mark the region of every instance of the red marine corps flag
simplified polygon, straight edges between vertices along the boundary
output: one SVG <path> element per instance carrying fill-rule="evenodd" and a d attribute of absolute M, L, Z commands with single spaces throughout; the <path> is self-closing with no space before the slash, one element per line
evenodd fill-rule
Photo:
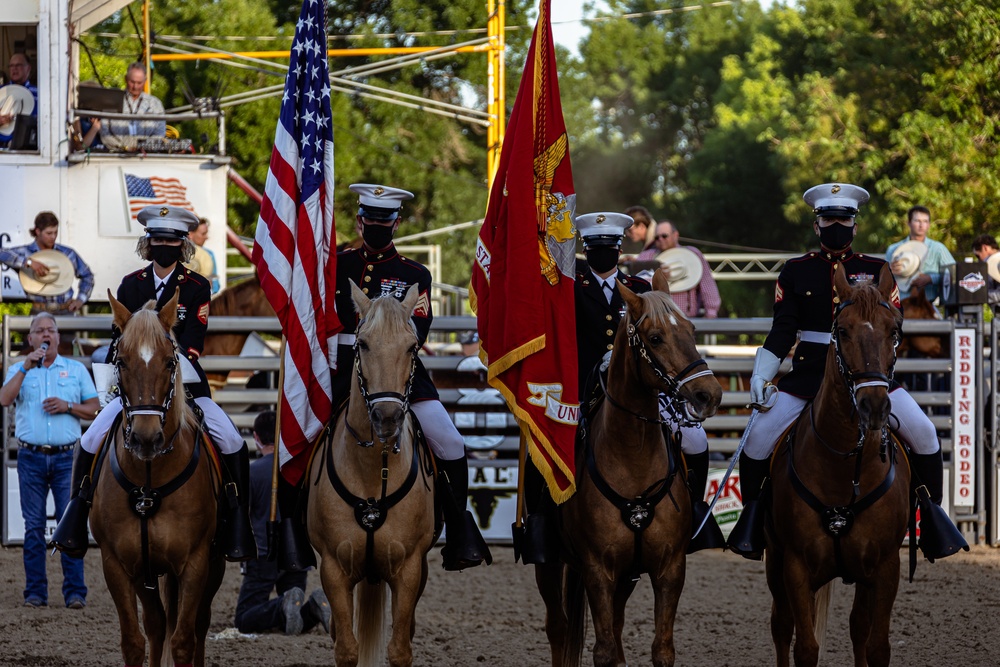
<path fill-rule="evenodd" d="M 283 476 L 293 484 L 299 481 L 309 456 L 304 456 L 331 416 L 331 383 L 329 354 L 336 349 L 335 337 L 341 328 L 334 304 L 336 276 L 336 245 L 333 206 L 334 149 L 326 43 L 325 2 L 305 2 L 296 28 L 291 55 L 252 256 L 265 295 L 277 314 L 287 341 L 280 406 L 280 458 Z"/>
<path fill-rule="evenodd" d="M 521 428 L 522 440 L 534 465 L 541 471 L 557 504 L 566 501 L 575 491 L 574 443 L 579 411 L 574 291 L 575 259 L 575 200 L 567 138 L 560 100 L 550 20 L 550 0 L 540 0 L 539 16 L 509 123 L 478 244 L 472 279 L 471 302 L 477 313 L 481 348 L 490 384 L 501 392 Z"/>

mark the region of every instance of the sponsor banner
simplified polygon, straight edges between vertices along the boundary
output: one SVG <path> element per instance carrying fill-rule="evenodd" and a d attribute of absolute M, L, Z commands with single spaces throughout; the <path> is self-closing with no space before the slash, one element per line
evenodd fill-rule
<path fill-rule="evenodd" d="M 734 469 L 733 473 L 727 481 L 712 512 L 723 533 L 727 537 L 735 525 L 740 515 L 742 508 L 742 497 L 739 485 L 739 474 L 738 469 Z M 710 503 L 720 485 L 725 474 L 725 468 L 709 468 L 705 501 Z"/>
<path fill-rule="evenodd" d="M 961 507 L 973 506 L 975 502 L 976 462 L 976 433 L 977 415 L 975 349 L 977 337 L 975 329 L 969 328 L 956 328 L 953 335 L 952 356 L 954 367 L 954 373 L 952 381 L 953 428 L 953 445 L 952 460 L 954 472 L 953 505 Z"/>

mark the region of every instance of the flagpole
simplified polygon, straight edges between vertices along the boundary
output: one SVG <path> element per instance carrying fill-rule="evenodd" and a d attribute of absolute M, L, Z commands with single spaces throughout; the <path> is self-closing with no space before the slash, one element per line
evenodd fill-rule
<path fill-rule="evenodd" d="M 270 502 L 268 551 L 270 556 L 273 544 L 271 539 L 272 535 L 276 538 L 277 508 L 277 498 L 278 480 L 280 472 L 280 458 L 281 408 L 284 376 L 285 370 L 285 358 L 286 338 L 283 333 L 281 340 L 278 384 L 278 392 L 276 406 L 276 416 L 274 440 L 275 448 L 273 459 Z"/>

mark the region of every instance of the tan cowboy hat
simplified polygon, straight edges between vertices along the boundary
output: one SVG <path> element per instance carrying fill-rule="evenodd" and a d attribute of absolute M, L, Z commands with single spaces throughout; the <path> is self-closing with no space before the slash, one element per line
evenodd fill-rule
<path fill-rule="evenodd" d="M 994 253 L 987 258 L 986 262 L 989 276 L 993 278 L 996 281 L 1000 282 L 1000 253 Z"/>
<path fill-rule="evenodd" d="M 20 282 L 25 293 L 40 296 L 52 296 L 62 294 L 71 289 L 75 275 L 75 271 L 71 261 L 65 254 L 57 250 L 50 249 L 37 251 L 28 258 L 35 262 L 39 262 L 48 267 L 49 271 L 44 277 L 38 278 L 31 269 L 27 267 L 23 268 L 19 273 Z"/>
<path fill-rule="evenodd" d="M 670 269 L 669 287 L 672 293 L 687 292 L 698 285 L 703 275 L 703 268 L 700 258 L 691 250 L 681 247 L 676 247 L 659 253 L 655 258 L 656 261 Z"/>
<path fill-rule="evenodd" d="M 14 83 L 0 88 L 0 116 L 7 115 L 29 115 L 33 112 L 35 105 L 35 97 L 28 88 Z M 0 134 L 9 135 L 13 133 L 16 122 L 16 118 L 0 126 Z"/>
<path fill-rule="evenodd" d="M 894 251 L 889 264 L 900 262 L 902 266 L 898 272 L 894 272 L 897 278 L 909 278 L 919 272 L 920 265 L 927 253 L 928 248 L 925 243 L 917 241 L 906 241 L 897 247 Z"/>

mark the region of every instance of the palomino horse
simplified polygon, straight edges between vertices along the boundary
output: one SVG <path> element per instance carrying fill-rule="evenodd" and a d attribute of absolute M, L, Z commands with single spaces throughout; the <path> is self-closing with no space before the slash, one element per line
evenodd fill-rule
<path fill-rule="evenodd" d="M 561 508 L 561 538 L 568 563 L 536 565 L 536 582 L 546 606 L 546 631 L 551 647 L 553 665 L 577 665 L 582 657 L 586 598 L 590 604 L 596 638 L 593 653 L 595 666 L 625 664 L 622 636 L 625 605 L 641 572 L 648 573 L 653 586 L 655 631 L 652 649 L 653 665 L 674 665 L 673 628 L 678 601 L 684 584 L 687 546 L 692 536 L 691 498 L 683 476 L 679 449 L 664 437 L 657 396 L 664 391 L 687 419 L 702 421 L 717 412 L 723 390 L 696 349 L 694 327 L 665 293 L 666 283 L 658 273 L 654 280 L 655 291 L 638 296 L 619 284 L 628 311 L 619 325 L 607 374 L 606 399 L 587 419 L 584 451 L 578 451 L 577 492 Z"/>
<path fill-rule="evenodd" d="M 276 317 L 275 312 L 263 292 L 256 274 L 233 283 L 213 297 L 210 303 L 210 316 L 239 316 Z M 211 333 L 206 335 L 202 355 L 223 355 L 232 356 L 239 355 L 248 337 L 248 332 L 240 333 Z M 223 372 L 206 373 L 210 384 L 214 390 L 224 385 L 228 374 Z"/>
<path fill-rule="evenodd" d="M 850 624 L 856 666 L 890 664 L 889 626 L 900 573 L 900 546 L 906 532 L 909 513 L 910 470 L 888 432 L 890 401 L 888 394 L 903 317 L 891 304 L 892 280 L 887 264 L 879 275 L 878 288 L 866 282 L 851 288 L 841 265 L 835 272 L 834 285 L 839 302 L 822 385 L 812 404 L 806 407 L 789 436 L 779 444 L 772 461 L 772 523 L 767 527 L 767 581 L 773 597 L 771 629 L 779 667 L 789 665 L 789 650 L 795 634 L 794 658 L 795 666 L 817 665 L 820 651 L 816 628 L 825 628 L 826 605 L 820 603 L 831 581 L 838 577 L 857 584 Z"/>
<path fill-rule="evenodd" d="M 123 331 L 117 345 L 116 369 L 124 407 L 121 428 L 114 427 L 98 459 L 94 493 L 90 519 L 93 535 L 100 546 L 105 579 L 119 615 L 122 656 L 126 665 L 142 665 L 146 654 L 144 637 L 139 625 L 136 598 L 142 604 L 142 623 L 149 642 L 149 666 L 157 667 L 163 663 L 203 665 L 213 598 L 222 581 L 226 565 L 221 551 L 212 545 L 216 530 L 216 487 L 210 454 L 204 448 L 197 419 L 184 400 L 184 392 L 176 360 L 176 344 L 171 333 L 177 310 L 177 295 L 157 314 L 151 301 L 133 315 L 109 294 L 115 324 Z M 165 578 L 162 592 L 157 591 L 158 576 Z"/>
<path fill-rule="evenodd" d="M 392 594 L 392 632 L 388 647 L 389 664 L 394 667 L 410 666 L 413 662 L 411 641 L 415 630 L 415 608 L 428 576 L 427 554 L 435 540 L 435 516 L 433 464 L 417 440 L 415 424 L 408 403 L 419 341 L 410 319 L 420 293 L 414 285 L 401 303 L 390 296 L 369 300 L 352 281 L 352 296 L 360 318 L 356 334 L 354 368 L 341 371 L 354 373 L 348 406 L 335 417 L 327 443 L 318 450 L 310 475 L 314 482 L 308 498 L 307 525 L 311 542 L 321 556 L 320 570 L 323 587 L 330 602 L 337 667 L 384 664 L 385 640 L 384 610 L 387 584 Z"/>

